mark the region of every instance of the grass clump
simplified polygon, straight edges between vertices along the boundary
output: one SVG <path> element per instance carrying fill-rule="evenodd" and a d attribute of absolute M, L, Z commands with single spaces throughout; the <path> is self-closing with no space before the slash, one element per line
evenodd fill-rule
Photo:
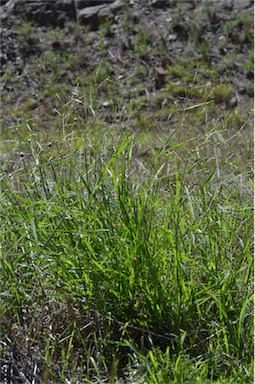
<path fill-rule="evenodd" d="M 209 173 L 203 173 L 202 160 L 195 162 L 192 167 L 182 167 L 174 171 L 167 165 L 175 161 L 174 147 L 169 143 L 156 150 L 148 163 L 140 161 L 135 152 L 137 139 L 130 134 L 108 141 L 100 139 L 101 131 L 94 130 L 94 135 L 64 134 L 61 151 L 50 146 L 47 152 L 34 138 L 25 143 L 18 163 L 10 174 L 1 173 L 1 271 L 1 332 L 3 337 L 13 338 L 28 351 L 39 350 L 38 358 L 44 382 L 63 382 L 69 380 L 95 382 L 95 375 L 100 383 L 107 378 L 110 382 L 129 381 L 140 383 L 191 382 L 250 382 L 252 375 L 252 267 L 251 242 L 252 220 L 250 213 L 250 191 L 243 196 L 237 183 L 233 179 L 231 189 L 226 181 L 217 182 L 216 163 Z M 200 169 L 199 178 L 195 176 L 195 169 Z"/>
<path fill-rule="evenodd" d="M 225 103 L 229 102 L 230 99 L 233 94 L 233 88 L 231 84 L 219 84 L 214 88 L 213 95 L 215 102 L 218 103 L 225 102 Z"/>

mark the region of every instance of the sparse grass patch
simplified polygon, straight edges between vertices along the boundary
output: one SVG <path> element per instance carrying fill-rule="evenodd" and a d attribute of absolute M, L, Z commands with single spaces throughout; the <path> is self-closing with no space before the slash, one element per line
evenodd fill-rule
<path fill-rule="evenodd" d="M 216 86 L 213 91 L 213 96 L 216 103 L 223 103 L 221 102 L 227 103 L 229 102 L 231 97 L 233 94 L 233 88 L 231 84 L 220 84 Z"/>
<path fill-rule="evenodd" d="M 35 48 L 36 50 L 36 46 L 38 43 L 38 39 L 36 26 L 31 22 L 27 21 L 26 20 L 18 30 L 18 33 L 23 37 L 21 47 L 23 51 L 23 52 L 30 53 L 31 53 L 31 47 L 34 48 L 32 50 L 33 52 Z"/>
<path fill-rule="evenodd" d="M 96 86 L 100 86 L 101 89 L 102 85 L 103 87 L 105 82 L 107 83 L 108 80 L 111 73 L 111 67 L 105 62 L 93 71 L 93 80 Z"/>
<path fill-rule="evenodd" d="M 247 62 L 245 64 L 245 69 L 249 72 L 253 73 L 254 71 L 254 48 L 253 46 L 250 53 L 249 53 Z"/>
<path fill-rule="evenodd" d="M 9 69 L 11 70 L 7 70 L 1 77 L 1 80 L 5 82 L 9 82 L 13 81 L 15 77 L 15 73 L 14 69 Z"/>
<path fill-rule="evenodd" d="M 135 35 L 134 44 L 134 51 L 140 58 L 145 59 L 148 54 L 150 50 L 150 41 L 148 33 L 144 30 L 143 29 L 139 29 L 136 36 Z"/>
<path fill-rule="evenodd" d="M 69 87 L 65 86 L 65 84 L 61 84 L 61 85 L 54 84 L 53 86 L 50 86 L 43 91 L 41 93 L 39 97 L 41 101 L 45 101 L 47 99 L 54 101 L 62 96 L 63 98 L 64 96 L 67 98 Z M 63 103 L 63 99 L 61 104 L 62 105 Z"/>
<path fill-rule="evenodd" d="M 228 21 L 222 24 L 221 28 L 220 28 L 223 33 L 229 37 L 234 40 L 239 40 L 237 41 L 241 44 L 240 49 L 243 43 L 248 43 L 252 44 L 253 42 L 253 32 L 251 26 L 252 15 L 251 15 L 246 12 L 242 12 L 237 14 L 234 20 Z M 237 30 L 242 31 L 242 33 L 237 33 Z"/>
<path fill-rule="evenodd" d="M 66 75 L 71 65 L 71 55 L 67 53 L 62 52 L 56 52 L 53 50 L 49 50 L 44 52 L 38 57 L 39 69 L 46 73 L 51 73 L 59 77 L 63 75 Z"/>

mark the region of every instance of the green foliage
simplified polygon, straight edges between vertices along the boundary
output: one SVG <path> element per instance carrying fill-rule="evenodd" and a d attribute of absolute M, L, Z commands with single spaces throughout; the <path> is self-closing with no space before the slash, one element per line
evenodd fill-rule
<path fill-rule="evenodd" d="M 34 24 L 28 21 L 25 21 L 22 25 L 19 30 L 20 35 L 23 37 L 23 47 L 21 48 L 27 48 L 28 50 L 29 46 L 31 50 L 31 45 L 35 44 L 35 43 L 37 39 L 37 30 Z"/>
<path fill-rule="evenodd" d="M 250 24 L 250 15 L 246 12 L 239 12 L 241 13 L 237 14 L 235 19 L 230 21 L 226 21 L 220 28 L 223 33 L 224 34 L 228 35 L 238 28 L 241 29 L 245 29 L 249 28 Z"/>
<path fill-rule="evenodd" d="M 108 81 L 111 73 L 111 66 L 106 63 L 102 63 L 102 65 L 94 70 L 93 75 L 93 80 L 95 84 L 99 86 Z"/>
<path fill-rule="evenodd" d="M 253 30 L 251 26 L 251 15 L 246 12 L 241 12 L 237 14 L 235 19 L 230 21 L 226 21 L 220 28 L 223 34 L 229 39 L 239 44 L 239 50 L 242 51 L 244 43 L 250 45 L 250 48 L 253 44 L 254 36 Z"/>
<path fill-rule="evenodd" d="M 99 43 L 96 48 L 99 51 L 103 51 L 105 47 L 106 43 L 105 44 L 104 36 L 102 31 L 99 31 Z"/>
<path fill-rule="evenodd" d="M 136 36 L 134 44 L 134 52 L 138 54 L 140 57 L 144 59 L 149 52 L 150 50 L 150 43 L 148 34 L 143 30 L 139 30 Z"/>
<path fill-rule="evenodd" d="M 46 73 L 51 73 L 59 77 L 67 74 L 68 69 L 70 69 L 71 63 L 71 58 L 70 54 L 63 52 L 56 52 L 53 50 L 48 50 L 44 52 L 38 57 L 38 60 L 39 66 L 42 71 Z"/>
<path fill-rule="evenodd" d="M 161 37 L 157 48 L 157 52 L 159 57 L 163 59 L 167 60 L 171 62 L 171 55 L 168 49 L 167 44 L 164 38 L 162 37 Z"/>
<path fill-rule="evenodd" d="M 251 50 L 251 51 L 248 56 L 248 60 L 245 64 L 245 66 L 246 70 L 252 72 L 253 74 L 254 70 L 254 46 Z"/>
<path fill-rule="evenodd" d="M 214 88 L 213 95 L 215 102 L 218 103 L 225 102 L 225 103 L 229 102 L 233 94 L 233 86 L 230 84 L 219 84 Z"/>
<path fill-rule="evenodd" d="M 11 70 L 7 70 L 1 77 L 1 80 L 5 82 L 9 82 L 13 80 L 14 80 L 15 76 L 15 72 L 14 69 L 9 69 Z"/>
<path fill-rule="evenodd" d="M 115 27 L 112 20 L 108 19 L 105 20 L 105 21 L 100 24 L 100 30 L 104 33 L 106 37 L 111 37 L 114 33 L 114 29 Z"/>
<path fill-rule="evenodd" d="M 173 173 L 166 164 L 174 160 L 175 147 L 170 139 L 156 151 L 147 166 L 141 168 L 134 155 L 136 141 L 130 134 L 116 140 L 113 146 L 94 129 L 94 135 L 81 140 L 77 135 L 69 142 L 68 135 L 63 137 L 62 147 L 49 147 L 48 154 L 32 135 L 24 146 L 17 171 L 11 177 L 1 173 L 1 291 L 6 293 L 1 303 L 1 316 L 6 320 L 1 332 L 7 333 L 13 323 L 19 328 L 26 325 L 31 348 L 42 331 L 41 347 L 48 365 L 48 375 L 61 383 L 71 371 L 76 378 L 77 367 L 91 381 L 91 371 L 101 380 L 106 373 L 113 383 L 118 374 L 136 375 L 138 383 L 188 382 L 195 379 L 199 382 L 223 381 L 231 377 L 248 383 L 252 374 L 252 283 L 253 263 L 251 251 L 252 220 L 249 200 L 239 197 L 237 184 L 230 189 L 224 181 L 214 184 L 217 177 L 217 161 L 209 172 L 203 171 L 193 185 L 192 169 L 203 169 L 202 160 L 196 161 L 183 173 L 181 169 Z M 55 326 L 39 325 L 48 310 L 40 303 L 47 303 L 47 308 L 51 308 L 50 321 Z M 129 364 L 129 374 L 120 363 L 124 358 Z M 65 111 L 61 116 L 62 124 L 69 114 Z M 77 346 L 80 352 L 76 357 L 71 354 Z"/>

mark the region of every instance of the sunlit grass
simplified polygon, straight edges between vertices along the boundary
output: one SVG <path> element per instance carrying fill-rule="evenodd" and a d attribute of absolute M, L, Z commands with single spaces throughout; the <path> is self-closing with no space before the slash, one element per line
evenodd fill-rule
<path fill-rule="evenodd" d="M 1 299 L 2 336 L 11 335 L 28 349 L 39 348 L 39 361 L 44 363 L 43 382 L 62 382 L 66 379 L 81 380 L 86 377 L 87 382 L 103 381 L 107 377 L 112 383 L 125 378 L 137 383 L 196 382 L 251 382 L 253 338 L 252 315 L 252 217 L 251 213 L 252 199 L 251 182 L 247 174 L 245 186 L 241 185 L 239 175 L 229 178 L 229 174 L 219 172 L 221 165 L 216 157 L 206 158 L 194 154 L 185 141 L 176 146 L 174 136 L 152 152 L 146 160 L 138 156 L 137 149 L 143 139 L 127 132 L 113 138 L 111 131 L 102 136 L 103 125 L 94 130 L 94 138 L 89 127 L 83 134 L 71 132 L 69 123 L 64 126 L 56 144 L 41 144 L 28 128 L 21 128 L 24 141 L 14 152 L 23 147 L 9 173 L 8 164 L 4 164 L 1 176 Z M 179 161 L 179 156 L 184 153 L 186 157 Z M 63 113 L 60 118 L 63 124 Z"/>

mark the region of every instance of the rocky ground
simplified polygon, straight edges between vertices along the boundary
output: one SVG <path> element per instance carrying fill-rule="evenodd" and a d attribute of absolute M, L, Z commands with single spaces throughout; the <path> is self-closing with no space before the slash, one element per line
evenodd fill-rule
<path fill-rule="evenodd" d="M 172 117 L 172 112 L 191 108 L 202 103 L 212 103 L 211 118 L 215 118 L 215 107 L 227 113 L 237 130 L 248 120 L 253 106 L 253 0 L 220 0 L 216 1 L 200 0 L 187 1 L 171 0 L 131 0 L 91 1 L 74 0 L 38 1 L 1 0 L 0 18 L 1 22 L 1 51 L 0 55 L 1 69 L 1 139 L 14 135 L 13 128 L 17 122 L 38 119 L 37 129 L 50 132 L 55 111 L 74 96 L 80 97 L 93 84 L 96 90 L 93 96 L 98 102 L 92 106 L 108 124 L 123 124 L 124 109 L 128 105 L 132 111 L 127 116 L 130 129 L 140 130 L 151 125 L 163 132 L 176 123 L 176 115 Z M 22 348 L 14 346 L 9 339 L 0 344 L 8 351 L 2 359 L 1 383 L 40 383 L 41 378 L 37 375 L 33 359 L 24 359 Z M 192 120 L 187 120 L 187 127 L 198 117 L 194 115 Z"/>
<path fill-rule="evenodd" d="M 168 103 L 184 97 L 185 88 L 189 88 L 196 83 L 194 76 L 201 82 L 213 86 L 223 84 L 229 86 L 229 95 L 225 96 L 218 86 L 216 102 L 224 102 L 228 109 L 239 106 L 243 111 L 249 109 L 253 102 L 253 59 L 252 55 L 253 33 L 253 5 L 251 0 L 188 1 L 160 0 L 143 1 L 139 0 L 93 1 L 20 1 L 10 0 L 1 2 L 1 92 L 4 115 L 3 126 L 8 125 L 18 113 L 13 113 L 13 106 L 23 105 L 22 111 L 23 115 L 27 110 L 43 114 L 53 102 L 54 86 L 61 83 L 66 92 L 72 92 L 77 84 L 84 87 L 99 68 L 101 68 L 100 78 L 108 75 L 123 86 L 120 96 L 124 99 L 132 99 L 143 98 L 144 108 L 148 102 L 148 95 L 159 95 Z M 115 101 L 107 96 L 104 106 Z M 193 99 L 202 99 L 198 94 Z M 117 85 L 115 92 L 120 92 Z"/>

